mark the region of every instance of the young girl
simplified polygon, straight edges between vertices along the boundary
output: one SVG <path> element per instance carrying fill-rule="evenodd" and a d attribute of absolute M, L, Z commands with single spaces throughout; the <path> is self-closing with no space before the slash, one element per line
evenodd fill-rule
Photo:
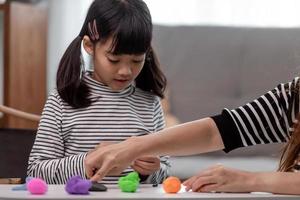
<path fill-rule="evenodd" d="M 278 171 L 276 172 L 250 172 L 227 168 L 220 165 L 213 166 L 206 170 L 204 170 L 184 182 L 186 189 L 201 192 L 217 191 L 224 192 L 248 192 L 257 191 L 287 194 L 300 194 L 300 126 L 299 122 L 300 118 L 299 112 L 300 94 L 300 80 L 297 76 L 293 81 L 285 84 L 280 84 L 274 89 L 268 92 L 264 95 L 245 105 L 232 110 L 224 109 L 220 115 L 205 118 L 160 131 L 160 134 L 154 134 L 137 138 L 133 138 L 118 144 L 100 148 L 87 160 L 87 174 L 92 177 L 91 180 L 99 180 L 112 169 L 116 168 L 121 169 L 128 165 L 131 161 L 140 156 L 145 155 L 159 155 L 163 154 L 176 155 L 185 155 L 194 154 L 224 149 L 225 153 L 237 148 L 259 144 L 278 143 L 287 143 L 282 155 Z M 91 169 L 97 169 L 96 173 L 92 172 Z"/>
<path fill-rule="evenodd" d="M 96 0 L 91 4 L 79 36 L 74 39 L 64 54 L 60 62 L 57 74 L 57 89 L 47 100 L 40 122 L 37 135 L 29 159 L 28 176 L 41 177 L 49 184 L 64 184 L 71 176 L 78 175 L 86 178 L 85 161 L 98 147 L 108 145 L 114 142 L 119 142 L 131 137 L 147 134 L 161 130 L 165 126 L 159 97 L 163 98 L 163 92 L 166 85 L 166 80 L 159 67 L 158 61 L 151 46 L 152 32 L 152 23 L 149 11 L 145 3 L 141 0 Z M 108 176 L 103 179 L 103 184 L 117 183 L 119 177 L 135 170 L 139 173 L 143 181 L 151 183 L 159 183 L 168 175 L 169 165 L 168 157 L 145 156 L 137 158 L 125 171 L 119 171 L 117 176 Z M 94 72 L 84 72 L 81 51 L 81 43 L 85 50 L 92 58 Z"/>

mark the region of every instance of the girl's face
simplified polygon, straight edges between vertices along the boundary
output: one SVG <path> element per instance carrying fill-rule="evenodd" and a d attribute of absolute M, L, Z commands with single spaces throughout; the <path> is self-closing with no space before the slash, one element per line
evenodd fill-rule
<path fill-rule="evenodd" d="M 112 90 L 117 91 L 124 89 L 132 83 L 141 71 L 144 64 L 145 58 L 145 54 L 137 55 L 130 55 L 126 54 L 116 55 L 110 53 L 109 51 L 111 48 L 112 42 L 112 38 L 109 38 L 105 43 L 101 42 L 96 43 L 95 47 L 90 45 L 84 38 L 83 44 L 86 51 L 91 55 L 93 55 L 94 69 L 94 79 L 110 87 Z M 90 39 L 86 36 L 89 40 Z"/>

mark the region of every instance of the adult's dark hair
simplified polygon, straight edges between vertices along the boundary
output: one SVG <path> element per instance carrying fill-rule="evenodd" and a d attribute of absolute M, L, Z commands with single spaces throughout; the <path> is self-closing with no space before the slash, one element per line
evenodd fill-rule
<path fill-rule="evenodd" d="M 159 67 L 159 63 L 151 46 L 152 34 L 152 22 L 150 13 L 146 4 L 141 0 L 94 0 L 89 9 L 84 23 L 80 32 L 79 36 L 74 39 L 65 52 L 59 64 L 57 75 L 57 89 L 61 98 L 74 108 L 80 108 L 89 106 L 92 102 L 89 98 L 89 89 L 85 82 L 81 79 L 83 71 L 81 68 L 82 66 L 81 44 L 82 40 L 85 35 L 89 36 L 94 45 L 98 42 L 104 42 L 111 37 L 113 38 L 111 49 L 111 53 L 118 55 L 123 54 L 141 54 L 146 53 L 146 58 L 145 63 L 141 72 L 136 79 L 136 86 L 146 91 L 148 91 L 163 98 L 163 93 L 166 86 L 166 79 Z"/>
<path fill-rule="evenodd" d="M 300 117 L 299 113 L 297 117 L 298 122 L 294 126 L 294 132 L 293 132 L 285 146 L 284 146 L 282 155 L 281 156 L 279 167 L 278 171 L 285 172 L 293 172 L 294 168 L 295 168 L 299 161 L 300 143 L 300 125 L 299 123 Z"/>

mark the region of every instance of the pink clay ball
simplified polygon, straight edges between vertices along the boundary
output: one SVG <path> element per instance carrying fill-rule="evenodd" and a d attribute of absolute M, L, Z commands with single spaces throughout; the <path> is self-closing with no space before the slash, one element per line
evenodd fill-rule
<path fill-rule="evenodd" d="M 45 194 L 47 192 L 48 188 L 47 184 L 44 180 L 37 178 L 33 178 L 26 184 L 27 186 L 27 190 L 32 194 Z"/>

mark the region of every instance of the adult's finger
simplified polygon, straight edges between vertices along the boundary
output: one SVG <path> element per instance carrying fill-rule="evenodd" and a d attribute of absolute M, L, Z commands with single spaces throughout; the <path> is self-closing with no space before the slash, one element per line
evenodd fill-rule
<path fill-rule="evenodd" d="M 191 177 L 185 181 L 183 183 L 184 186 L 186 186 L 185 190 L 188 191 L 192 188 L 192 184 L 197 178 L 197 176 L 193 176 Z"/>
<path fill-rule="evenodd" d="M 217 181 L 216 181 L 214 176 L 208 176 L 204 177 L 198 177 L 197 180 L 195 180 L 192 184 L 192 191 L 195 192 L 197 191 L 202 187 L 209 184 L 217 184 Z"/>
<path fill-rule="evenodd" d="M 100 168 L 92 177 L 90 180 L 93 181 L 99 181 L 103 179 L 106 175 L 107 174 L 108 174 L 113 167 L 114 166 L 110 163 L 112 162 L 106 161 L 106 162 L 104 161 Z"/>
<path fill-rule="evenodd" d="M 185 181 L 184 180 L 183 185 L 188 186 L 192 184 L 194 184 L 192 183 L 200 177 L 210 176 L 212 175 L 212 171 L 211 168 L 208 168 L 208 169 L 201 171 L 196 175 L 195 175 L 191 177 Z"/>
<path fill-rule="evenodd" d="M 216 192 L 220 190 L 218 189 L 220 185 L 218 184 L 208 184 L 203 186 L 196 192 Z"/>

